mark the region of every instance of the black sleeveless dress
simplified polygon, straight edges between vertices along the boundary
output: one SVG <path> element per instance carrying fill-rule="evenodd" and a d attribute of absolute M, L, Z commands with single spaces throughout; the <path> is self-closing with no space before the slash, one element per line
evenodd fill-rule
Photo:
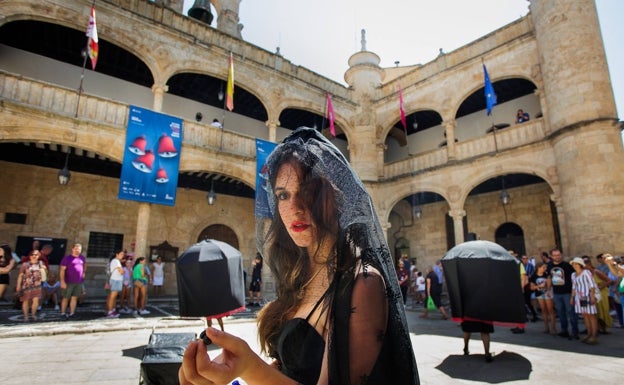
<path fill-rule="evenodd" d="M 286 323 L 279 337 L 277 348 L 277 358 L 280 363 L 280 371 L 290 378 L 304 385 L 313 385 L 317 383 L 319 378 L 325 349 L 325 342 L 323 338 L 314 327 L 308 323 L 310 317 L 321 303 L 325 296 L 322 296 L 317 302 L 306 318 L 293 318 Z"/>

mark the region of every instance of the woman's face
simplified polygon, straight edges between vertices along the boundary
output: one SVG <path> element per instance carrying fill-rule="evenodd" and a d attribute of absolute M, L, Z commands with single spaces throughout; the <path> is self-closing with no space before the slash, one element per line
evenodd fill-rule
<path fill-rule="evenodd" d="M 35 250 L 29 254 L 30 260 L 31 262 L 35 262 L 39 259 L 40 253 L 39 251 Z"/>
<path fill-rule="evenodd" d="M 317 231 L 316 226 L 313 222 L 310 210 L 303 205 L 300 194 L 300 178 L 296 169 L 291 164 L 287 163 L 279 167 L 276 179 L 274 192 L 278 203 L 278 212 L 289 234 L 293 241 L 297 246 L 307 248 L 309 252 L 311 247 L 317 246 Z"/>

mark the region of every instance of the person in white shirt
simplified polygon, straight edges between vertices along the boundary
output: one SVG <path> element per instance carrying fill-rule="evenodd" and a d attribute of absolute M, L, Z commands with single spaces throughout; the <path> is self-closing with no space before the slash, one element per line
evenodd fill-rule
<path fill-rule="evenodd" d="M 152 266 L 153 274 L 152 278 L 153 292 L 156 297 L 162 294 L 164 282 L 164 270 L 165 264 L 162 260 L 162 257 L 158 256 L 156 262 Z"/>
<path fill-rule="evenodd" d="M 110 261 L 108 268 L 109 277 L 108 284 L 108 288 L 109 292 L 107 298 L 106 304 L 107 318 L 116 318 L 120 315 L 116 310 L 116 302 L 118 293 L 122 290 L 123 284 L 123 269 L 121 261 L 125 256 L 125 252 L 122 248 L 115 251 L 114 256 Z"/>

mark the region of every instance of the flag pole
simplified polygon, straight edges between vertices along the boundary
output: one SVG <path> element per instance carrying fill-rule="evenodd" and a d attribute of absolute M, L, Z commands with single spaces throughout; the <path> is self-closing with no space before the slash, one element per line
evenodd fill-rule
<path fill-rule="evenodd" d="M 78 88 L 78 93 L 76 106 L 75 113 L 75 118 L 79 117 L 78 116 L 80 99 L 83 91 L 83 87 L 84 77 L 87 59 L 89 56 L 89 45 L 91 38 L 87 32 L 87 37 L 85 46 L 81 53 L 83 60 L 79 85 Z M 92 13 L 95 6 L 96 0 L 93 0 L 91 8 L 89 12 L 90 18 L 91 20 Z M 93 27 L 96 28 L 95 24 Z"/>
<path fill-rule="evenodd" d="M 83 62 L 81 72 L 80 80 L 78 88 L 78 94 L 75 113 L 75 118 L 78 118 L 79 105 L 81 97 L 83 91 L 83 87 L 84 77 L 87 59 L 88 55 L 90 36 L 87 36 L 87 38 L 85 46 L 81 53 L 83 57 Z M 95 5 L 95 0 L 93 0 L 92 5 L 92 9 Z"/>
<path fill-rule="evenodd" d="M 398 83 L 398 88 L 399 108 L 401 125 L 403 126 L 404 135 L 405 137 L 407 156 L 411 156 L 409 145 L 407 130 L 406 116 L 405 113 L 403 99 L 402 88 L 400 83 Z"/>
<path fill-rule="evenodd" d="M 222 113 L 222 122 L 220 126 L 220 132 L 221 130 L 220 137 L 220 145 L 219 149 L 222 150 L 223 146 L 223 137 L 224 133 L 223 132 L 225 124 L 226 116 L 226 105 L 227 99 L 224 94 L 223 102 Z"/>
<path fill-rule="evenodd" d="M 321 129 L 322 132 L 325 128 L 328 112 L 328 108 L 327 97 L 325 97 L 325 103 L 321 125 L 320 129 Z M 330 139 L 329 137 L 328 139 Z"/>
<path fill-rule="evenodd" d="M 496 131 L 497 129 L 495 124 L 494 121 L 493 110 L 491 115 L 492 128 L 493 136 L 495 148 L 495 152 L 498 153 L 498 147 L 497 142 Z"/>
<path fill-rule="evenodd" d="M 75 118 L 79 117 L 78 116 L 79 106 L 81 95 L 83 91 L 83 85 L 85 69 L 88 55 L 87 51 L 88 47 L 89 38 L 87 38 L 87 45 L 85 49 L 81 53 L 84 58 L 83 57 L 83 62 L 78 90 L 78 94 L 75 113 Z"/>

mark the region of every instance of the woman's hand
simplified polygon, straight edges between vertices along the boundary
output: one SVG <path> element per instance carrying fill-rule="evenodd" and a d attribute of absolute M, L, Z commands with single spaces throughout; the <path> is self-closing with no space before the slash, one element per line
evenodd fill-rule
<path fill-rule="evenodd" d="M 238 377 L 244 377 L 251 373 L 258 374 L 263 364 L 267 368 L 270 367 L 255 354 L 244 340 L 213 328 L 206 328 L 206 334 L 214 343 L 222 348 L 223 352 L 212 360 L 208 355 L 206 347 L 202 340 L 193 341 L 188 346 L 184 354 L 178 376 L 181 385 L 227 384 Z"/>

